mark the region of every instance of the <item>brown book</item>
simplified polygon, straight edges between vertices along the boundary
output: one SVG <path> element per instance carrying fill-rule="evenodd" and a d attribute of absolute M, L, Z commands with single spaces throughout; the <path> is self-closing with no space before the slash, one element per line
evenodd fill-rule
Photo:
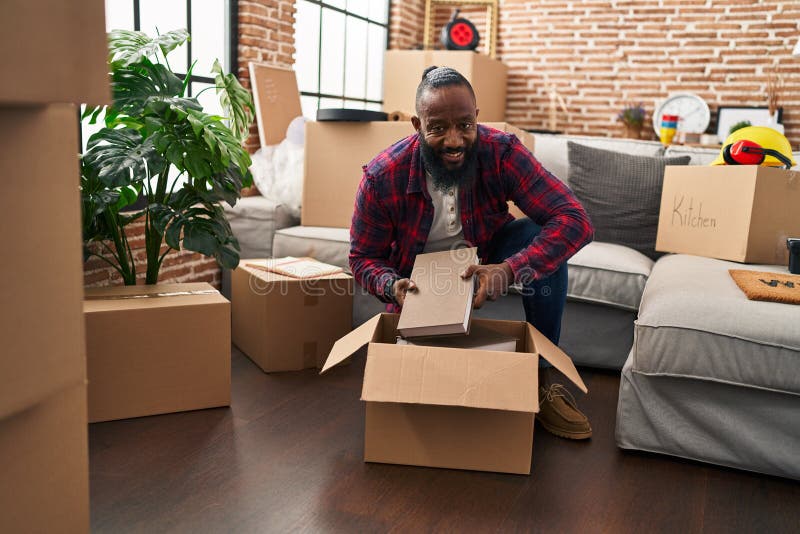
<path fill-rule="evenodd" d="M 398 337 L 396 341 L 397 344 L 406 345 L 439 347 L 474 350 L 493 351 L 512 352 L 516 352 L 517 339 L 513 337 L 495 332 L 487 328 L 481 328 L 472 324 L 469 334 L 465 335 L 444 336 L 440 336 L 432 338 L 418 338 L 406 339 Z"/>
<path fill-rule="evenodd" d="M 477 249 L 474 247 L 417 255 L 410 279 L 418 286 L 416 291 L 407 293 L 397 328 L 403 338 L 426 336 L 465 334 L 469 332 L 474 292 L 474 282 L 472 278 L 466 279 L 461 278 L 461 274 L 469 264 L 478 264 Z"/>

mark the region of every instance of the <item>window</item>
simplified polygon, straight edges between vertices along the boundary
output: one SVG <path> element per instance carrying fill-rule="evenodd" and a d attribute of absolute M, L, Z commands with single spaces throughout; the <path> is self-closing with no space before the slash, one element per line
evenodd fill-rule
<path fill-rule="evenodd" d="M 187 28 L 191 37 L 190 41 L 169 54 L 170 67 L 179 77 L 183 77 L 191 63 L 197 60 L 188 89 L 188 96 L 196 96 L 208 113 L 221 114 L 221 108 L 215 90 L 201 92 L 205 87 L 213 86 L 214 81 L 211 71 L 214 60 L 219 60 L 225 72 L 231 72 L 238 62 L 237 55 L 236 32 L 232 31 L 231 22 L 238 19 L 238 0 L 106 0 L 106 30 L 123 29 L 142 31 L 152 36 L 179 28 Z M 81 147 L 84 151 L 89 137 L 103 126 L 101 121 L 93 126 L 83 122 L 81 130 Z"/>
<path fill-rule="evenodd" d="M 382 101 L 383 54 L 388 44 L 389 0 L 298 0 L 295 25 L 295 67 L 304 116 L 314 119 L 318 108 L 342 107 L 359 109 L 380 110 Z"/>

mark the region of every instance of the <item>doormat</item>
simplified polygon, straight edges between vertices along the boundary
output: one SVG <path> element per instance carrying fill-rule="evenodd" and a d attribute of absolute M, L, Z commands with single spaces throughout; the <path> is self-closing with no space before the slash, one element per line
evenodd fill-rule
<path fill-rule="evenodd" d="M 729 273 L 739 287 L 746 295 L 748 299 L 753 300 L 770 301 L 791 304 L 800 304 L 800 275 L 782 274 L 783 273 L 742 270 L 729 270 Z"/>

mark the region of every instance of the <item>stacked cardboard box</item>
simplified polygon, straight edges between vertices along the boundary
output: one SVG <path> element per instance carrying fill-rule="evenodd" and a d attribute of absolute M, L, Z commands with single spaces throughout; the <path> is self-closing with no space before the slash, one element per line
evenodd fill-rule
<path fill-rule="evenodd" d="M 304 178 L 301 221 L 303 225 L 340 228 L 350 227 L 356 191 L 362 176 L 362 167 L 390 145 L 414 133 L 411 123 L 407 120 L 395 122 L 310 122 L 306 123 Z M 429 64 L 448 65 L 458 69 L 471 81 L 477 93 L 481 123 L 516 135 L 530 151 L 534 151 L 534 138 L 530 133 L 504 122 L 506 96 L 506 66 L 500 62 L 474 52 L 430 51 L 392 51 L 386 53 L 384 109 L 414 115 L 413 103 L 418 79 L 407 76 L 409 69 L 422 71 Z M 263 64 L 250 63 L 258 125 L 262 145 L 276 144 L 283 140 L 291 120 L 302 112 L 295 74 L 292 70 Z M 512 205 L 512 213 L 519 217 L 522 213 Z"/>
<path fill-rule="evenodd" d="M 484 54 L 471 51 L 423 50 L 391 50 L 385 52 L 384 58 L 383 97 L 383 110 L 390 113 L 397 111 L 411 115 L 415 115 L 415 93 L 424 69 L 430 66 L 449 67 L 456 69 L 469 81 L 475 92 L 480 111 L 479 116 L 480 121 L 499 122 L 504 121 L 506 112 L 507 74 L 508 69 L 505 64 Z"/>
<path fill-rule="evenodd" d="M 0 36 L 0 69 L 6 75 L 0 87 L 0 119 L 4 127 L 0 135 L 0 223 L 5 260 L 0 265 L 0 290 L 6 302 L 0 328 L 3 350 L 0 360 L 0 472 L 4 473 L 0 493 L 0 532 L 87 532 L 89 527 L 88 498 L 88 459 L 84 329 L 81 308 L 83 275 L 82 271 L 77 122 L 76 103 L 104 104 L 110 101 L 106 61 L 104 2 L 97 0 L 77 4 L 43 0 L 35 2 L 12 1 L 3 5 L 1 13 L 11 24 Z"/>

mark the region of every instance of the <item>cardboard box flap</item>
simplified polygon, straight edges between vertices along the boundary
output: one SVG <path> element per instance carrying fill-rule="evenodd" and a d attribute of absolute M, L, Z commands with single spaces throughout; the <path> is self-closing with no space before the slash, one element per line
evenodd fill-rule
<path fill-rule="evenodd" d="M 548 361 L 557 369 L 563 373 L 570 381 L 581 389 L 584 393 L 588 393 L 588 389 L 581 378 L 571 359 L 559 348 L 555 345 L 545 336 L 529 324 L 527 325 L 528 350 L 531 351 L 535 349 L 539 355 Z"/>
<path fill-rule="evenodd" d="M 383 314 L 378 314 L 343 337 L 336 341 L 330 352 L 320 373 L 324 373 L 333 367 L 346 360 L 358 350 L 365 345 L 378 339 L 379 333 L 379 325 Z"/>
<path fill-rule="evenodd" d="M 250 62 L 249 67 L 251 84 L 255 105 L 257 122 L 261 146 L 274 145 L 278 144 L 285 139 L 288 126 L 294 118 L 302 115 L 300 96 L 295 73 L 292 69 L 265 64 Z"/>
<path fill-rule="evenodd" d="M 526 353 L 468 350 L 434 347 L 383 344 L 379 346 L 371 346 L 366 366 L 361 399 L 365 401 L 457 406 L 533 413 L 538 411 L 538 359 L 534 354 Z"/>

